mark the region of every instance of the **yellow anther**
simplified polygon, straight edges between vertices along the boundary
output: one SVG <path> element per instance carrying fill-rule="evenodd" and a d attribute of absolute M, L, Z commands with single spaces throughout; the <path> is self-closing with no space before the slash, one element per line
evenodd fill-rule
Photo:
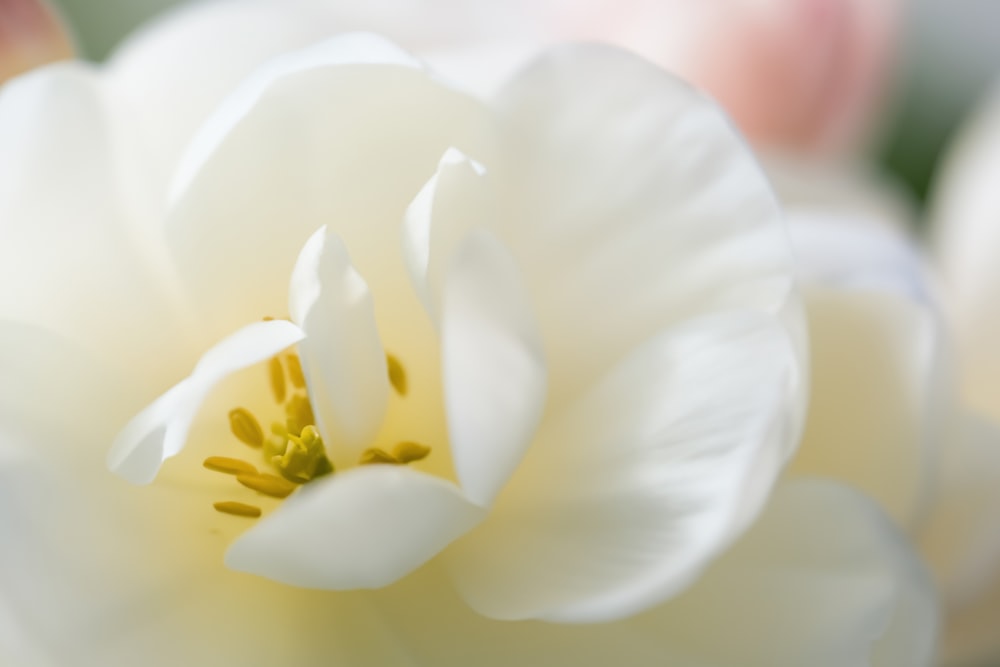
<path fill-rule="evenodd" d="M 230 427 L 233 434 L 242 442 L 252 447 L 258 448 L 262 447 L 264 441 L 263 432 L 258 421 L 249 411 L 241 407 L 232 409 L 229 413 Z"/>
<path fill-rule="evenodd" d="M 203 463 L 204 467 L 210 470 L 227 474 L 235 475 L 242 474 L 258 474 L 257 469 L 251 464 L 243 460 L 226 457 L 214 456 L 205 459 Z"/>
<path fill-rule="evenodd" d="M 300 389 L 305 387 L 305 378 L 303 373 L 299 356 L 295 354 L 286 355 L 286 361 L 288 368 L 288 372 L 289 378 L 293 386 Z"/>
<path fill-rule="evenodd" d="M 404 464 L 421 460 L 427 457 L 431 451 L 431 447 L 410 441 L 404 441 L 397 444 L 394 448 L 392 454 L 399 462 Z"/>
<path fill-rule="evenodd" d="M 267 474 L 239 474 L 236 478 L 239 483 L 251 489 L 263 494 L 277 498 L 284 498 L 291 494 L 296 488 L 295 484 L 276 476 Z"/>
<path fill-rule="evenodd" d="M 301 433 L 306 426 L 315 424 L 315 417 L 308 397 L 300 394 L 294 394 L 285 406 L 286 418 L 286 426 L 288 433 L 297 434 Z"/>
<path fill-rule="evenodd" d="M 219 512 L 243 517 L 256 518 L 261 516 L 261 509 L 255 506 L 233 501 L 214 502 L 213 507 Z"/>
<path fill-rule="evenodd" d="M 268 370 L 270 383 L 273 395 L 278 403 L 284 403 L 286 395 L 286 387 L 283 368 L 279 357 L 272 357 L 268 364 Z"/>
<path fill-rule="evenodd" d="M 369 448 L 362 453 L 359 462 L 360 465 L 376 464 L 398 464 L 401 462 L 392 455 L 379 448 Z"/>
<path fill-rule="evenodd" d="M 386 356 L 389 380 L 393 387 L 400 396 L 406 396 L 408 388 L 407 374 L 401 362 L 393 354 L 387 354 Z"/>

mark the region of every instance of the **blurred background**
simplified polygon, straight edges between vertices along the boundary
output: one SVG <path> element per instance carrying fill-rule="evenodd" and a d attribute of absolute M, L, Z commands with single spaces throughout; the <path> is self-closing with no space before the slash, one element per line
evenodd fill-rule
<path fill-rule="evenodd" d="M 819 150 L 828 153 L 850 152 L 891 172 L 918 201 L 924 200 L 943 151 L 956 129 L 1000 75 L 1000 0 L 830 0 L 794 0 L 804 12 L 813 11 L 812 17 L 789 29 L 798 33 L 788 49 L 747 58 L 745 45 L 736 38 L 740 53 L 733 57 L 745 67 L 771 68 L 774 91 L 765 93 L 789 106 L 794 106 L 795 86 L 811 85 L 833 89 L 837 82 L 822 79 L 839 76 L 837 68 L 849 70 L 853 61 L 868 58 L 868 68 L 873 71 L 871 99 L 861 103 L 863 119 L 846 122 L 860 125 L 829 139 Z M 718 27 L 701 30 L 705 40 L 732 40 L 726 31 L 739 21 L 744 6 L 781 5 L 781 0 L 666 0 L 641 2 L 584 0 L 547 0 L 531 6 L 545 8 L 552 23 L 561 22 L 566 37 L 603 37 L 579 18 L 586 14 L 607 33 L 609 12 L 649 16 L 661 12 L 687 11 Z M 141 23 L 177 4 L 178 0 L 52 0 L 63 13 L 82 55 L 95 61 L 105 58 L 123 37 Z M 822 55 L 830 61 L 817 65 L 808 61 L 826 45 L 824 34 L 839 18 L 830 10 L 831 5 L 854 5 L 851 27 L 840 27 L 840 37 L 854 29 L 854 37 L 845 37 Z M 805 142 L 795 138 L 768 136 L 767 119 L 754 118 L 752 109 L 742 114 L 760 126 L 749 132 L 757 143 L 774 144 L 778 150 L 800 150 Z M 695 78 L 730 107 L 726 92 L 713 91 L 712 81 L 726 78 L 726 67 L 734 65 L 723 60 L 713 71 L 694 73 Z M 645 32 L 637 35 L 634 25 L 625 41 L 651 44 L 645 55 L 658 59 L 653 40 L 664 40 L 645 19 Z M 662 59 L 669 68 L 680 58 L 682 71 L 690 55 L 667 53 Z M 803 63 L 799 72 L 777 71 L 775 61 L 786 64 Z M 805 111 L 813 118 L 833 103 L 819 98 L 818 108 Z M 758 36 L 762 42 L 774 43 L 773 25 Z M 783 119 L 783 127 L 794 126 L 794 121 Z M 877 33 L 865 35 L 865 24 Z M 728 75 L 746 78 L 746 71 Z M 731 109 L 739 121 L 742 112 Z"/>

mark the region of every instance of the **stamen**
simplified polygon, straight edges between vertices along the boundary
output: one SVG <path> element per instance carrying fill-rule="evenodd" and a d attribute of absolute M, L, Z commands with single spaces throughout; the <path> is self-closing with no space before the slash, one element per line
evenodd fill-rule
<path fill-rule="evenodd" d="M 294 434 L 300 434 L 307 426 L 314 425 L 316 422 L 312 408 L 308 397 L 298 394 L 294 394 L 285 406 L 286 418 L 286 427 L 288 432 Z"/>
<path fill-rule="evenodd" d="M 431 451 L 430 447 L 422 444 L 410 441 L 404 441 L 397 444 L 393 450 L 393 456 L 401 463 L 405 464 L 421 460 L 427 457 Z"/>
<path fill-rule="evenodd" d="M 394 355 L 386 353 L 389 380 L 393 387 L 400 396 L 406 396 L 408 388 L 407 374 L 401 362 Z"/>
<path fill-rule="evenodd" d="M 271 388 L 274 395 L 275 399 L 279 404 L 284 403 L 286 395 L 286 387 L 283 368 L 279 358 L 276 356 L 271 358 L 268 365 L 268 369 Z"/>
<path fill-rule="evenodd" d="M 314 425 L 307 425 L 302 429 L 301 436 L 296 436 L 289 434 L 285 437 L 285 448 L 284 452 L 269 459 L 285 480 L 298 484 L 306 483 L 316 478 L 333 472 L 333 467 L 326 455 L 322 439 L 318 431 Z"/>
<path fill-rule="evenodd" d="M 236 479 L 239 483 L 251 489 L 263 494 L 277 498 L 284 498 L 291 494 L 295 489 L 296 485 L 277 476 L 266 474 L 239 474 Z"/>
<path fill-rule="evenodd" d="M 203 465 L 206 469 L 231 475 L 248 474 L 254 475 L 258 473 L 257 469 L 251 464 L 243 460 L 226 457 L 216 456 L 205 458 Z"/>
<path fill-rule="evenodd" d="M 285 356 L 288 369 L 289 378 L 293 386 L 300 389 L 305 387 L 305 380 L 301 365 L 300 358 L 295 354 L 289 354 Z"/>
<path fill-rule="evenodd" d="M 241 407 L 233 408 L 229 413 L 230 426 L 233 434 L 242 442 L 252 447 L 257 448 L 262 447 L 264 441 L 262 428 L 256 418 L 246 409 Z"/>
<path fill-rule="evenodd" d="M 243 517 L 256 518 L 261 516 L 261 509 L 255 506 L 233 501 L 214 502 L 213 507 L 219 512 Z"/>
<path fill-rule="evenodd" d="M 398 464 L 401 462 L 392 455 L 379 448 L 369 448 L 362 453 L 359 462 L 360 465 L 378 464 Z"/>

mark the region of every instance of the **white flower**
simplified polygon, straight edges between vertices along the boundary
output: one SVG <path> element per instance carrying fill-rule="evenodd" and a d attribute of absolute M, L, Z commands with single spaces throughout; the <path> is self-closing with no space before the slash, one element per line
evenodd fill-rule
<path fill-rule="evenodd" d="M 42 664 L 475 664 L 578 663 L 761 665 L 910 665 L 911 634 L 929 628 L 922 575 L 906 549 L 864 499 L 832 484 L 801 482 L 783 486 L 743 540 L 726 551 L 758 514 L 798 437 L 804 402 L 801 324 L 784 229 L 760 171 L 715 107 L 658 70 L 616 51 L 580 46 L 552 52 L 485 105 L 430 76 L 410 57 L 378 38 L 355 34 L 287 54 L 256 71 L 208 118 L 180 161 L 137 139 L 148 116 L 130 115 L 122 80 L 77 66 L 51 69 L 13 83 L 0 93 L 0 271 L 5 322 L 0 327 L 0 537 L 0 609 L 10 609 L 0 648 L 17 660 Z M 214 455 L 234 456 L 303 484 L 244 478 L 264 496 L 201 464 Z M 263 458 L 233 436 L 258 445 L 270 421 L 297 420 L 279 439 Z M 492 619 L 607 621 L 583 628 Z M 309 411 L 288 397 L 307 393 L 318 430 L 299 431 Z M 105 473 L 104 452 L 118 433 L 109 463 L 139 488 Z M 360 465 L 385 458 L 375 447 L 411 464 Z M 175 172 L 172 189 L 158 181 L 164 171 Z"/>
<path fill-rule="evenodd" d="M 981 602 L 983 586 L 996 576 L 1000 546 L 993 518 L 999 505 L 1000 449 L 996 429 L 962 403 L 956 388 L 955 353 L 931 274 L 902 225 L 877 217 L 886 207 L 859 205 L 870 198 L 813 197 L 814 204 L 801 198 L 789 208 L 790 225 L 803 283 L 811 337 L 812 399 L 802 445 L 789 467 L 789 476 L 813 475 L 836 479 L 861 489 L 877 502 L 918 547 L 937 584 L 947 626 L 940 651 L 944 665 L 977 665 L 990 658 L 991 620 Z M 824 190 L 830 182 L 820 180 L 814 189 Z"/>
<path fill-rule="evenodd" d="M 929 536 L 939 556 L 949 614 L 945 653 L 948 665 L 976 665 L 1000 661 L 1000 637 L 996 631 L 1000 620 L 1000 526 L 997 521 L 1000 506 L 1000 363 L 997 345 L 1000 324 L 1000 274 L 998 270 L 997 234 L 1000 229 L 1000 198 L 995 184 L 1000 165 L 1000 100 L 995 93 L 960 136 L 945 163 L 933 194 L 933 219 L 937 256 L 943 276 L 946 312 L 955 335 L 962 400 L 974 416 L 965 428 L 965 436 L 945 452 L 944 500 L 939 529 Z"/>

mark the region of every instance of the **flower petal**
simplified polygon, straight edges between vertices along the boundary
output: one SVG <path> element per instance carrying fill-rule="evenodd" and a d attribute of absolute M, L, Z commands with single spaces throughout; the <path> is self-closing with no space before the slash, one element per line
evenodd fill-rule
<path fill-rule="evenodd" d="M 163 461 L 179 453 L 184 446 L 188 432 L 201 405 L 214 386 L 230 374 L 263 361 L 302 340 L 305 333 L 291 322 L 275 320 L 248 325 L 220 342 L 205 353 L 189 376 L 173 387 L 132 419 L 118 435 L 108 453 L 107 464 L 112 471 L 135 484 L 147 484 L 155 478 Z"/>
<path fill-rule="evenodd" d="M 225 561 L 230 568 L 260 575 L 285 584 L 309 588 L 341 590 L 384 587 L 416 569 L 481 520 L 484 511 L 467 501 L 455 485 L 402 466 L 369 465 L 342 472 L 303 488 L 231 546 Z"/>
<path fill-rule="evenodd" d="M 133 221 L 125 214 L 115 146 L 118 128 L 106 112 L 100 77 L 93 71 L 78 63 L 48 67 L 15 80 L 0 90 L 0 264 L 0 283 L 12 287 L 0 291 L 0 311 L 5 317 L 59 333 L 127 372 L 141 365 L 144 371 L 138 391 L 156 391 L 161 382 L 175 382 L 170 367 L 191 362 L 194 356 L 173 312 L 174 306 L 136 237 Z"/>
<path fill-rule="evenodd" d="M 652 616 L 680 645 L 714 665 L 787 665 L 879 667 L 927 666 L 934 664 L 938 614 L 934 590 L 918 558 L 894 528 L 864 496 L 844 487 L 824 481 L 800 481 L 779 485 L 770 504 L 746 536 L 708 570 L 695 586 L 664 608 L 661 616 Z M 656 626 L 648 622 L 646 631 L 655 632 Z"/>
<path fill-rule="evenodd" d="M 338 237 L 323 227 L 311 236 L 303 248 L 292 275 L 289 301 L 292 319 L 300 325 L 306 336 L 299 349 L 314 411 L 323 435 L 337 464 L 355 463 L 365 447 L 370 446 L 381 424 L 389 398 L 389 385 L 386 354 L 379 337 L 371 295 L 365 282 L 352 265 L 346 247 Z"/>
<path fill-rule="evenodd" d="M 926 507 L 942 420 L 940 386 L 945 383 L 936 349 L 941 342 L 934 318 L 926 306 L 885 291 L 812 287 L 805 291 L 811 336 L 812 397 L 802 445 L 790 465 L 791 474 L 829 477 L 854 485 L 876 499 L 890 516 L 905 527 L 914 528 Z"/>
<path fill-rule="evenodd" d="M 492 621 L 469 610 L 446 589 L 430 567 L 374 595 L 375 605 L 415 663 L 440 667 L 538 665 L 662 667 L 929 667 L 932 663 L 936 623 L 934 594 L 916 557 L 873 504 L 858 493 L 831 483 L 802 481 L 779 486 L 757 523 L 683 595 L 643 614 L 616 622 L 582 625 Z"/>
<path fill-rule="evenodd" d="M 780 445 L 794 426 L 794 417 L 782 408 L 802 382 L 789 335 L 780 324 L 763 314 L 743 312 L 705 317 L 667 331 L 634 351 L 586 395 L 547 421 L 487 521 L 450 550 L 450 566 L 463 597 L 482 614 L 501 619 L 536 618 L 564 621 L 608 621 L 649 608 L 683 589 L 745 527 L 764 502 L 782 463 Z"/>
<path fill-rule="evenodd" d="M 485 226 L 489 221 L 488 193 L 485 183 L 485 167 L 467 157 L 456 149 L 449 149 L 441 159 L 436 172 L 424 186 L 407 209 L 403 232 L 404 255 L 414 286 L 432 317 L 436 320 L 440 315 L 440 294 L 447 266 L 458 243 L 476 226 Z"/>
<path fill-rule="evenodd" d="M 956 334 L 962 373 L 963 393 L 971 408 L 1000 421 L 1000 348 L 996 343 L 1000 335 L 1000 319 L 996 305 L 1000 300 L 1000 267 L 996 250 L 1000 245 L 1000 226 L 996 222 L 1000 206 L 1000 190 L 995 186 L 1000 172 L 1000 87 L 988 96 L 974 118 L 962 131 L 941 167 L 932 202 L 934 228 L 950 318 Z"/>
<path fill-rule="evenodd" d="M 497 182 L 501 201 L 513 200 L 494 231 L 509 246 L 522 267 L 541 324 L 552 379 L 550 405 L 561 405 L 586 389 L 632 349 L 667 326 L 720 309 L 745 308 L 776 314 L 796 298 L 790 289 L 792 253 L 775 198 L 751 153 L 715 104 L 661 70 L 625 52 L 593 44 L 555 48 L 519 76 L 497 98 L 505 160 L 489 173 Z M 791 452 L 795 439 L 783 445 Z"/>
<path fill-rule="evenodd" d="M 1000 524 L 997 520 L 1000 510 L 1000 433 L 994 424 L 972 416 L 965 416 L 950 435 L 946 446 L 941 448 L 938 483 L 933 507 L 919 535 L 922 552 L 934 573 L 946 604 L 953 610 L 966 606 L 1000 577 Z"/>
<path fill-rule="evenodd" d="M 398 48 L 372 35 L 347 35 L 283 57 L 260 70 L 226 101 L 192 144 L 177 183 L 177 195 L 168 224 L 168 236 L 180 273 L 197 305 L 202 325 L 221 332 L 260 316 L 260 310 L 279 312 L 285 308 L 287 279 L 305 239 L 325 224 L 344 240 L 360 273 L 366 277 L 379 305 L 380 330 L 387 331 L 388 302 L 412 300 L 397 235 L 406 208 L 447 148 L 454 146 L 466 151 L 477 143 L 486 115 L 480 103 L 435 81 Z"/>
<path fill-rule="evenodd" d="M 516 264 L 501 243 L 483 230 L 467 236 L 455 253 L 444 288 L 442 327 L 442 365 L 452 457 L 461 486 L 470 499 L 483 506 L 490 505 L 521 460 L 536 431 L 544 409 L 547 384 L 546 368 L 536 321 Z"/>
<path fill-rule="evenodd" d="M 871 290 L 896 294 L 919 304 L 928 305 L 933 301 L 927 273 L 914 241 L 897 229 L 881 226 L 877 219 L 811 209 L 798 209 L 788 214 L 790 232 L 795 253 L 797 273 L 804 283 L 838 289 Z"/>
<path fill-rule="evenodd" d="M 335 27 L 329 18 L 299 2 L 293 10 L 287 3 L 253 2 L 217 2 L 182 8 L 152 23 L 128 39 L 111 57 L 107 70 L 108 91 L 115 110 L 129 118 L 133 133 L 128 142 L 142 151 L 143 178 L 158 211 L 165 205 L 168 184 L 178 161 L 200 125 L 237 85 L 262 64 L 280 54 L 307 46 L 328 36 Z"/>

